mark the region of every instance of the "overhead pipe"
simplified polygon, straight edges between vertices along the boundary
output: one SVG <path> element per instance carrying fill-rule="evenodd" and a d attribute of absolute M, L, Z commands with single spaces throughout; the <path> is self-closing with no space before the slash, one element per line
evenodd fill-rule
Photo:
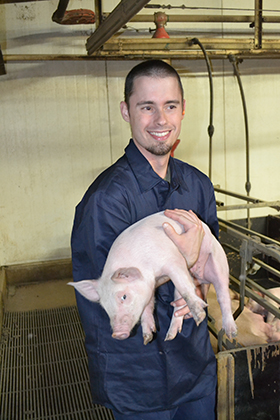
<path fill-rule="evenodd" d="M 209 79 L 210 97 L 210 101 L 209 122 L 208 130 L 209 142 L 209 177 L 211 181 L 212 175 L 212 138 L 214 133 L 213 116 L 213 81 L 211 67 L 209 59 L 205 49 L 201 42 L 196 38 L 193 38 L 190 42 L 194 45 L 199 45 L 203 53 L 206 62 L 208 73 Z"/>

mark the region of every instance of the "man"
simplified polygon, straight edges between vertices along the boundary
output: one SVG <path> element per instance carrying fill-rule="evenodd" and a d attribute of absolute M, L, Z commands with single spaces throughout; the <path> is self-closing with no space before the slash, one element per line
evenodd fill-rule
<path fill-rule="evenodd" d="M 193 264 L 197 258 L 201 241 L 201 230 L 195 216 L 182 210 L 192 210 L 211 227 L 214 233 L 218 236 L 215 199 L 212 185 L 208 178 L 195 168 L 170 156 L 172 147 L 179 135 L 185 108 L 182 84 L 176 71 L 164 61 L 150 60 L 135 66 L 127 76 L 125 86 L 125 101 L 121 102 L 121 112 L 124 120 L 131 125 L 132 138 L 123 155 L 118 161 L 106 170 L 94 181 L 77 207 L 72 235 L 73 281 L 100 277 L 109 250 L 116 237 L 127 227 L 148 215 L 167 209 L 182 209 L 174 212 L 165 212 L 168 216 L 180 221 L 194 233 L 191 247 L 182 234 L 179 238 L 167 229 L 166 231 L 186 258 L 189 265 Z M 210 343 L 206 319 L 197 327 L 192 318 L 185 319 L 182 331 L 174 340 L 165 342 L 164 338 L 172 316 L 173 284 L 169 282 L 157 288 L 155 312 L 158 326 L 153 342 L 143 346 L 141 327 L 136 328 L 128 339 L 121 341 L 113 339 L 108 317 L 100 305 L 88 301 L 77 293 L 77 302 L 86 337 L 86 344 L 93 401 L 113 409 L 116 420 L 168 420 L 214 420 L 216 373 L 215 359 Z M 188 308 L 180 309 L 180 314 L 187 314 Z"/>

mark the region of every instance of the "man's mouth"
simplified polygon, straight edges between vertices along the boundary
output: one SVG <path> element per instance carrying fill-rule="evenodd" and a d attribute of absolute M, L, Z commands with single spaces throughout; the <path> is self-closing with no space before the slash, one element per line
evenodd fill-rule
<path fill-rule="evenodd" d="M 149 131 L 150 135 L 154 136 L 152 137 L 162 138 L 162 139 L 170 134 L 170 130 L 166 131 L 161 131 L 163 132 L 154 131 Z"/>

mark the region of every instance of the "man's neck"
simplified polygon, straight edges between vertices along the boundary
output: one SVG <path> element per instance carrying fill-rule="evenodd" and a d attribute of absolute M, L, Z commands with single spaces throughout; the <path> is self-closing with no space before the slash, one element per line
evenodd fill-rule
<path fill-rule="evenodd" d="M 162 156 L 155 156 L 155 159 L 149 159 L 149 163 L 150 163 L 153 169 L 160 177 L 164 179 L 166 176 L 168 167 L 169 159 L 169 153 L 168 155 Z"/>
<path fill-rule="evenodd" d="M 135 145 L 143 155 L 149 162 L 153 169 L 160 177 L 164 179 L 166 175 L 167 171 L 171 152 L 165 155 L 155 155 L 148 151 L 144 148 L 138 144 L 139 143 L 133 140 Z"/>

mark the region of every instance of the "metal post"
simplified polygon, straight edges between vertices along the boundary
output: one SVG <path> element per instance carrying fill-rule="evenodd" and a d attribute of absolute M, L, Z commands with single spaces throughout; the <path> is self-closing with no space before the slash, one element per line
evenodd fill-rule
<path fill-rule="evenodd" d="M 255 0 L 255 27 L 254 44 L 256 49 L 261 49 L 262 47 L 262 0 Z"/>
<path fill-rule="evenodd" d="M 95 0 L 95 12 L 96 22 L 95 20 L 96 30 L 99 27 L 102 21 L 102 0 Z"/>

